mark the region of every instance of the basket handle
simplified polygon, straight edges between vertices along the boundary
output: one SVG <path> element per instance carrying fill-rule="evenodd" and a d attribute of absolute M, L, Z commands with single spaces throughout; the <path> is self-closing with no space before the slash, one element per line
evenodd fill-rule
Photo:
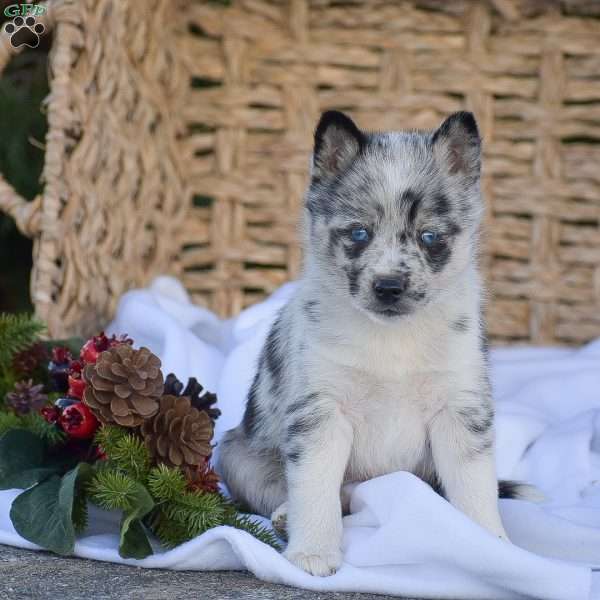
<path fill-rule="evenodd" d="M 18 228 L 25 236 L 32 238 L 40 231 L 40 224 L 41 194 L 32 201 L 28 201 L 19 194 L 15 190 L 0 173 L 0 211 L 4 212 L 13 218 Z M 6 33 L 0 31 L 0 75 L 13 57 L 21 52 L 24 47 L 15 48 L 11 45 Z M 52 7 L 47 3 L 42 3 L 37 6 L 44 7 L 45 13 L 36 20 L 43 24 L 47 32 L 54 23 Z"/>

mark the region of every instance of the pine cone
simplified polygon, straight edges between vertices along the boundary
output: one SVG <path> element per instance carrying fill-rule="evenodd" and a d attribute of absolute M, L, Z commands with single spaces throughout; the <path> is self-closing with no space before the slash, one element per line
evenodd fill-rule
<path fill-rule="evenodd" d="M 170 395 L 166 395 L 161 398 L 159 411 L 153 419 L 148 419 L 142 423 L 141 432 L 147 447 L 157 462 L 173 467 L 180 467 L 186 475 L 189 480 L 193 480 L 195 474 L 200 466 L 204 467 L 207 458 L 212 452 L 211 440 L 213 435 L 213 423 L 206 413 L 191 406 L 190 398 L 183 396 L 179 397 Z"/>
<path fill-rule="evenodd" d="M 12 407 L 16 414 L 23 415 L 39 410 L 48 402 L 48 397 L 42 393 L 43 384 L 35 385 L 31 379 L 27 381 L 22 381 L 15 384 L 15 391 L 7 393 L 5 399 L 7 404 Z"/>
<path fill-rule="evenodd" d="M 96 362 L 85 366 L 83 374 L 86 384 L 83 400 L 102 423 L 114 423 L 127 427 L 135 427 L 156 414 L 159 408 L 159 401 L 163 388 L 163 378 L 160 359 L 145 348 L 135 350 L 128 344 L 120 344 L 101 353 Z"/>
<path fill-rule="evenodd" d="M 31 376 L 41 365 L 47 361 L 48 357 L 48 352 L 44 345 L 40 342 L 36 342 L 27 348 L 15 354 L 12 360 L 12 369 L 22 376 Z"/>
<path fill-rule="evenodd" d="M 205 411 L 214 422 L 221 414 L 220 410 L 211 406 L 217 402 L 216 394 L 206 391 L 200 383 L 194 378 L 190 378 L 187 385 L 184 390 L 183 384 L 172 372 L 165 378 L 164 395 L 183 396 L 190 397 L 191 405 L 201 411 Z"/>

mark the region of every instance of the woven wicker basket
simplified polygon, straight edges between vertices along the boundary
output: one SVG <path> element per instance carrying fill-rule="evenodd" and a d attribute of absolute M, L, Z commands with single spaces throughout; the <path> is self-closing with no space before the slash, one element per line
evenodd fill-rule
<path fill-rule="evenodd" d="M 165 271 L 181 277 L 194 299 L 225 315 L 235 313 L 298 274 L 300 261 L 296 227 L 305 184 L 312 130 L 321 110 L 335 107 L 347 111 L 366 129 L 433 127 L 448 113 L 467 107 L 477 114 L 485 141 L 484 187 L 488 204 L 484 264 L 492 295 L 488 314 L 491 335 L 497 342 L 580 343 L 600 335 L 600 20 L 584 14 L 600 10 L 599 3 L 517 0 L 429 2 L 302 0 L 235 0 L 229 5 L 199 0 L 60 0 L 49 2 L 45 25 L 54 28 L 43 194 L 32 203 L 23 202 L 5 182 L 0 181 L 0 208 L 14 216 L 20 229 L 35 240 L 31 294 L 39 316 L 48 322 L 52 336 L 87 333 L 102 326 L 112 316 L 119 294 Z M 0 67 L 4 66 L 14 51 L 2 33 Z"/>

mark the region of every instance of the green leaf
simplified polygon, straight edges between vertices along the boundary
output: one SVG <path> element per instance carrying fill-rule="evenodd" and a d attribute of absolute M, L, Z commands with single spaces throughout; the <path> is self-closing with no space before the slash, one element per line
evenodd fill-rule
<path fill-rule="evenodd" d="M 136 483 L 136 487 L 134 493 L 135 500 L 132 504 L 131 509 L 124 511 L 121 523 L 119 553 L 122 558 L 130 558 L 141 559 L 153 554 L 153 551 L 141 520 L 154 508 L 154 501 L 145 487 L 141 483 Z"/>
<path fill-rule="evenodd" d="M 0 439 L 0 490 L 5 489 L 18 488 L 25 489 L 42 481 L 53 475 L 61 475 L 76 465 L 77 461 L 72 457 L 64 454 L 48 455 L 48 445 L 53 443 L 45 439 L 43 434 L 20 428 L 7 431 Z M 31 421 L 27 421 L 27 414 L 21 421 L 20 427 L 26 427 Z"/>
<path fill-rule="evenodd" d="M 0 490 L 7 489 L 27 489 L 34 485 L 44 481 L 54 475 L 58 475 L 61 469 L 54 465 L 53 467 L 42 467 L 34 469 L 30 469 L 19 474 L 16 474 L 3 480 L 0 486 Z"/>
<path fill-rule="evenodd" d="M 0 489 L 27 488 L 46 479 L 52 475 L 60 472 L 60 466 L 47 463 L 45 458 L 46 444 L 37 436 L 26 430 L 16 429 L 7 431 L 0 439 Z"/>
<path fill-rule="evenodd" d="M 48 446 L 56 446 L 65 442 L 66 438 L 65 434 L 54 424 L 49 423 L 38 413 L 34 413 L 32 412 L 21 417 L 21 428 L 26 429 L 47 443 Z"/>
<path fill-rule="evenodd" d="M 121 523 L 121 531 L 119 551 L 120 556 L 124 558 L 129 558 L 142 559 L 154 553 L 149 541 L 144 527 L 142 523 L 139 519 L 132 519 L 128 521 L 128 517 L 123 516 Z"/>
<path fill-rule="evenodd" d="M 87 525 L 87 488 L 90 481 L 93 477 L 95 473 L 94 469 L 89 463 L 79 463 L 76 468 L 71 471 L 67 475 L 75 473 L 75 486 L 71 512 L 71 519 L 76 533 L 81 533 Z"/>
<path fill-rule="evenodd" d="M 75 537 L 72 514 L 76 489 L 83 486 L 79 480 L 88 480 L 92 473 L 92 467 L 85 463 L 81 463 L 61 478 L 55 475 L 24 492 L 15 499 L 11 507 L 10 516 L 16 531 L 24 538 L 44 548 L 59 554 L 67 555 L 73 552 Z"/>

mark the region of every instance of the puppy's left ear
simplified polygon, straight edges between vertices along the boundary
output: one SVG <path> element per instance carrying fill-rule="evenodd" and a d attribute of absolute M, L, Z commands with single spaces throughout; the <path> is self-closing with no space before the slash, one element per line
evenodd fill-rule
<path fill-rule="evenodd" d="M 468 112 L 458 112 L 449 116 L 434 133 L 432 139 L 433 151 L 437 161 L 450 174 L 461 174 L 476 178 L 479 176 L 481 161 L 481 140 L 476 121 L 472 113 Z"/>
<path fill-rule="evenodd" d="M 345 170 L 359 153 L 365 142 L 365 137 L 350 117 L 338 111 L 328 111 L 323 113 L 317 126 L 314 137 L 313 166 L 312 176 L 319 178 L 338 175 Z"/>

